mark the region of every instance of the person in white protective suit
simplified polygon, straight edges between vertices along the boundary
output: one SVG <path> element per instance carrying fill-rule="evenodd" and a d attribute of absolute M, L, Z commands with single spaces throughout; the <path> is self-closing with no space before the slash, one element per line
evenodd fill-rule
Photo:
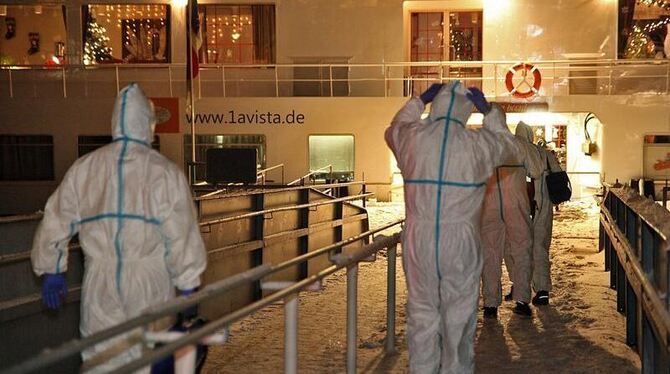
<path fill-rule="evenodd" d="M 520 121 L 515 132 L 518 152 L 510 156 L 503 165 L 498 167 L 487 183 L 482 219 L 482 244 L 484 252 L 484 261 L 482 277 L 482 284 L 484 300 L 484 317 L 497 318 L 497 309 L 502 301 L 502 290 L 501 281 L 503 256 L 513 285 L 511 298 L 516 301 L 514 313 L 530 316 L 532 313 L 529 305 L 530 299 L 530 279 L 533 241 L 531 223 L 531 210 L 525 177 L 540 178 L 544 167 L 533 141 L 532 128 Z"/>
<path fill-rule="evenodd" d="M 496 166 L 502 163 L 514 142 L 512 135 L 506 126 L 505 114 L 498 105 L 489 106 L 478 89 L 466 89 L 458 81 L 443 85 L 434 85 L 419 98 L 411 98 L 395 116 L 390 127 L 385 131 L 385 139 L 395 156 L 404 179 L 406 220 L 402 238 L 403 262 L 408 289 L 408 341 L 411 373 L 472 373 L 474 369 L 474 339 L 481 270 L 480 229 L 481 208 L 485 191 L 485 182 Z M 472 111 L 472 104 L 468 97 L 485 113 L 483 130 L 466 130 L 465 125 Z M 434 97 L 429 116 L 424 120 L 420 119 L 426 105 Z"/>
<path fill-rule="evenodd" d="M 121 89 L 115 104 L 112 119 L 113 142 L 78 159 L 67 172 L 58 188 L 48 200 L 43 217 L 35 236 L 31 255 L 34 273 L 43 276 L 43 299 L 49 308 L 58 308 L 67 291 L 63 274 L 67 271 L 68 243 L 75 234 L 79 234 L 79 241 L 86 260 L 81 297 L 80 333 L 86 336 L 121 323 L 140 314 L 147 307 L 175 298 L 175 288 L 187 294 L 200 285 L 200 276 L 206 266 L 206 253 L 200 233 L 190 189 L 183 173 L 178 167 L 151 147 L 155 122 L 153 106 L 136 83 Z M 109 371 L 140 356 L 142 347 L 126 345 L 110 362 L 95 368 Z M 124 347 L 123 338 L 101 343 L 82 353 L 85 362 L 110 347 Z"/>
<path fill-rule="evenodd" d="M 553 205 L 549 196 L 548 189 L 546 183 L 546 176 L 551 173 L 562 171 L 559 163 L 554 154 L 541 145 L 536 145 L 544 168 L 542 176 L 534 181 L 535 185 L 535 199 L 537 209 L 534 216 L 532 224 L 533 229 L 532 266 L 532 287 L 536 293 L 532 300 L 533 305 L 547 305 L 549 302 L 549 294 L 551 286 L 549 248 L 551 243 L 553 222 Z"/>

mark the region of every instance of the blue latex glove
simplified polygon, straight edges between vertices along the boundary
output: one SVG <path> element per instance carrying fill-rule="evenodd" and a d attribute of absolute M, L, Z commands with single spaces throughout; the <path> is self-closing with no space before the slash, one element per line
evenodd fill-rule
<path fill-rule="evenodd" d="M 187 308 L 180 312 L 178 318 L 181 321 L 188 321 L 194 319 L 198 314 L 198 305 L 194 305 Z M 197 291 L 196 287 L 191 289 L 179 290 L 179 296 L 187 297 L 191 295 Z"/>
<path fill-rule="evenodd" d="M 64 300 L 67 295 L 67 283 L 63 274 L 51 274 L 47 273 L 43 275 L 42 294 L 43 303 L 50 309 L 58 309 L 61 304 L 61 298 Z"/>
<path fill-rule="evenodd" d="M 475 87 L 471 87 L 467 90 L 471 91 L 465 95 L 473 102 L 473 103 L 480 113 L 487 115 L 490 110 L 490 105 L 485 98 L 482 91 Z"/>
<path fill-rule="evenodd" d="M 443 86 L 443 84 L 438 83 L 434 83 L 424 92 L 420 95 L 420 98 L 423 103 L 426 104 L 433 101 L 433 100 Z"/>

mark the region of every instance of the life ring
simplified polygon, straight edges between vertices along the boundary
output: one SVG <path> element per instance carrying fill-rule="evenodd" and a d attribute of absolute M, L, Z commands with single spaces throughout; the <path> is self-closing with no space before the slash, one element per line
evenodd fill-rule
<path fill-rule="evenodd" d="M 538 68 L 530 64 L 524 63 L 520 63 L 509 68 L 508 72 L 506 73 L 505 82 L 507 90 L 515 97 L 522 98 L 528 98 L 536 95 L 539 91 L 541 84 L 541 74 L 538 69 Z M 513 77 L 521 70 L 522 77 L 522 81 L 515 86 L 513 82 Z M 534 83 L 530 84 L 527 79 L 528 73 L 532 73 Z M 525 85 L 530 89 L 526 91 L 521 91 L 518 89 Z"/>

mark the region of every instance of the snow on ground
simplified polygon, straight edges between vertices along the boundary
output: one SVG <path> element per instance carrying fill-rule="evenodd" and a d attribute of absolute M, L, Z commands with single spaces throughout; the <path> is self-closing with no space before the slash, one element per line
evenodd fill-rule
<path fill-rule="evenodd" d="M 550 306 L 535 308 L 533 318 L 520 317 L 511 313 L 512 303 L 506 303 L 500 308 L 498 320 L 484 320 L 479 312 L 476 352 L 477 373 L 543 372 L 582 373 L 603 372 L 632 373 L 639 372 L 640 364 L 637 354 L 625 344 L 624 318 L 616 312 L 616 293 L 609 288 L 609 273 L 604 272 L 604 258 L 602 253 L 597 253 L 598 209 L 590 200 L 561 205 L 561 211 L 556 213 L 551 253 L 554 288 Z M 408 355 L 405 337 L 406 316 L 405 312 L 406 290 L 400 257 L 397 262 L 397 297 L 396 354 L 385 355 L 383 348 L 386 331 L 386 259 L 383 253 L 376 262 L 362 264 L 359 271 L 358 356 L 358 372 L 375 373 L 406 373 L 408 365 Z M 322 292 L 301 294 L 299 308 L 299 373 L 341 373 L 346 371 L 346 275 L 341 271 L 327 279 Z M 231 326 L 231 339 L 225 346 L 211 348 L 204 373 L 274 373 L 283 371 L 283 305 L 274 305 Z M 379 203 L 369 207 L 370 228 L 404 217 L 403 205 Z M 505 279 L 505 291 L 510 287 Z"/>

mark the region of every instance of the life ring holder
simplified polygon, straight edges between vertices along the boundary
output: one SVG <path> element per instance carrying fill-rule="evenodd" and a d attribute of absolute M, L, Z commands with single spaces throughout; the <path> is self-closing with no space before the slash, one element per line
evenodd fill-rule
<path fill-rule="evenodd" d="M 541 74 L 538 68 L 531 64 L 525 63 L 519 63 L 509 68 L 508 72 L 506 74 L 505 81 L 506 87 L 512 96 L 519 98 L 529 98 L 538 94 L 541 83 Z M 523 80 L 515 86 L 513 82 L 513 78 L 520 70 Z M 528 73 L 531 73 L 533 77 L 533 85 L 530 84 L 527 79 Z M 530 89 L 526 91 L 521 91 L 518 89 L 525 85 Z"/>

